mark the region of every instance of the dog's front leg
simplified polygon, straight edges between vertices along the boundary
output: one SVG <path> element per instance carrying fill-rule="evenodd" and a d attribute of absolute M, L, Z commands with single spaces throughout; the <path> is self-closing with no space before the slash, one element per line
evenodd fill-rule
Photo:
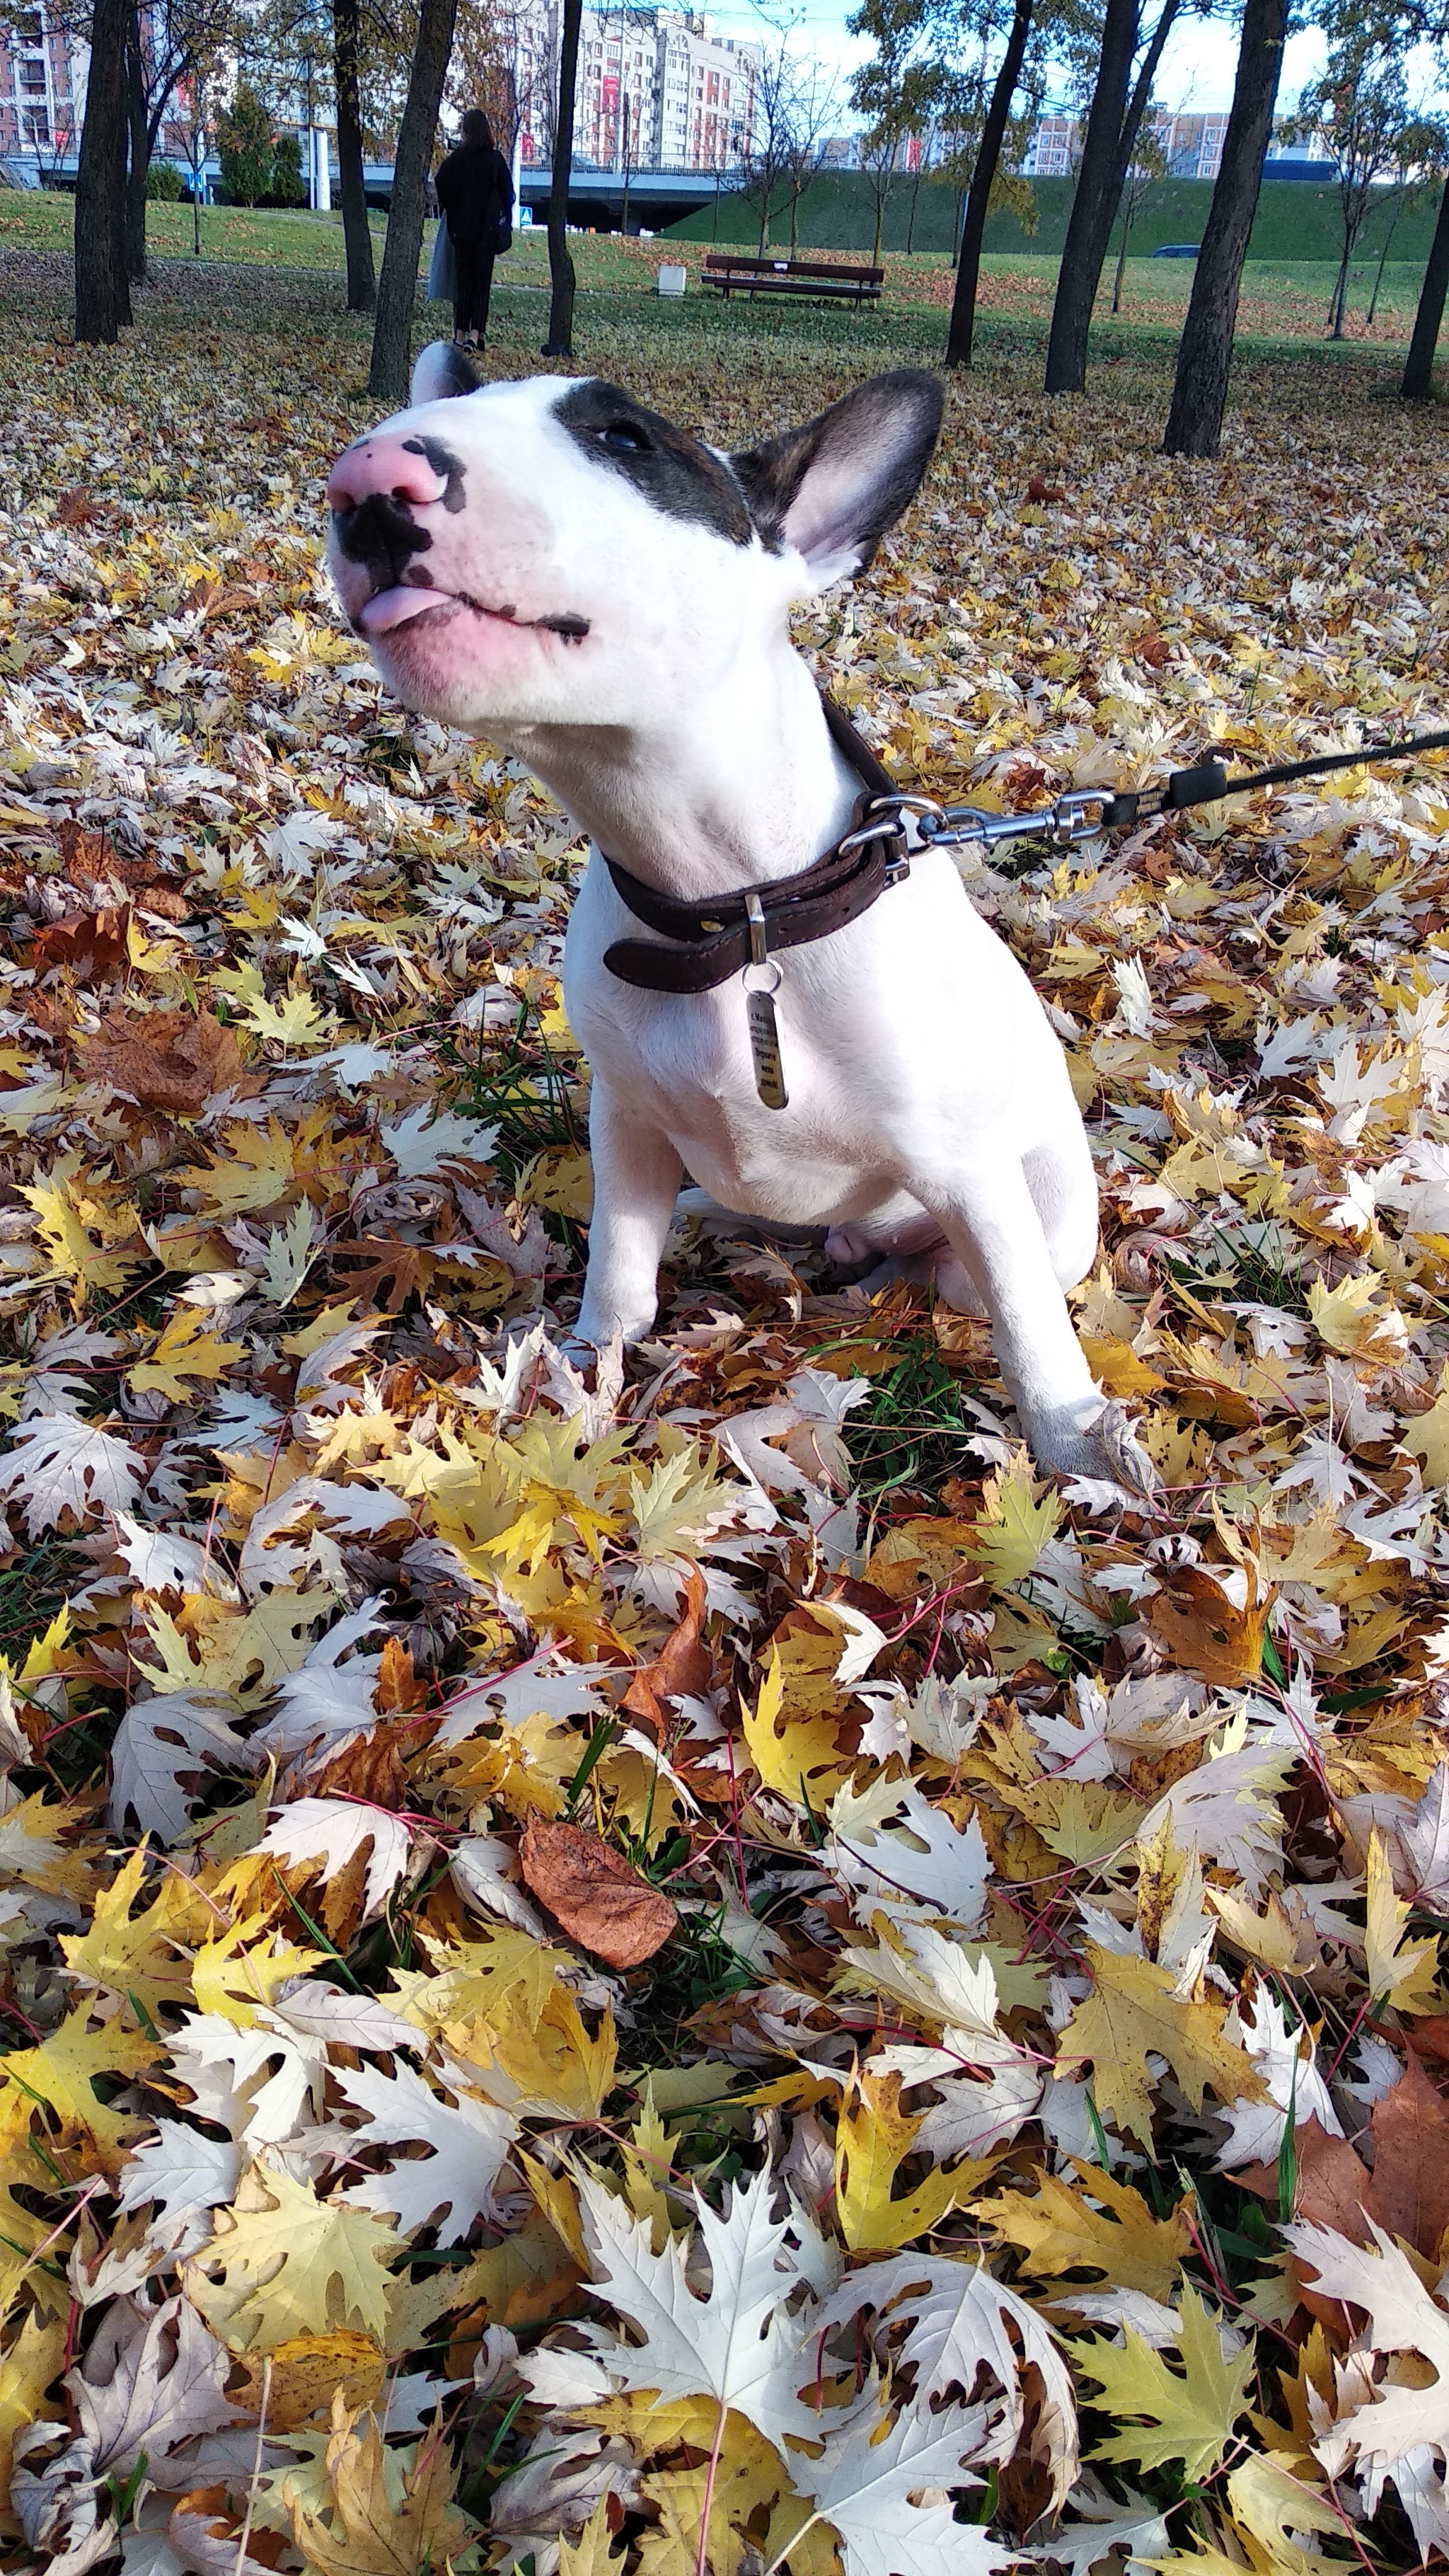
<path fill-rule="evenodd" d="M 575 1331 L 578 1339 L 601 1349 L 617 1337 L 633 1342 L 647 1332 L 656 1314 L 658 1268 L 682 1175 L 681 1159 L 665 1136 L 615 1099 L 596 1078 L 592 1092 L 589 1123 L 594 1192 L 584 1297 Z"/>
<path fill-rule="evenodd" d="M 921 1189 L 920 1194 L 980 1289 L 990 1314 L 998 1363 L 1037 1463 L 1065 1474 L 1092 1476 L 1146 1492 L 1155 1488 L 1155 1471 L 1135 1438 L 1126 1408 L 1108 1401 L 1093 1380 L 1054 1271 L 1041 1219 L 1019 1163 L 1012 1162 L 960 1174 L 948 1198 Z"/>

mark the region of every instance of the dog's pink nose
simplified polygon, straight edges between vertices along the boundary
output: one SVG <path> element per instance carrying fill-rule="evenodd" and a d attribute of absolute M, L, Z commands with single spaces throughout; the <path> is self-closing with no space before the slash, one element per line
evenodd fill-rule
<path fill-rule="evenodd" d="M 327 487 L 327 502 L 332 511 L 353 508 L 372 495 L 388 495 L 401 503 L 424 507 L 442 499 L 448 487 L 447 478 L 434 470 L 420 442 L 395 436 L 366 438 L 344 452 L 332 470 Z"/>

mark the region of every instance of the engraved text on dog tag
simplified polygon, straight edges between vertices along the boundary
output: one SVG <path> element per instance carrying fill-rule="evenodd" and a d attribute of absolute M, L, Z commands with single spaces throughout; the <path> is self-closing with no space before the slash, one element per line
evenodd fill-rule
<path fill-rule="evenodd" d="M 746 995 L 748 1024 L 757 1090 L 763 1104 L 772 1109 L 782 1109 L 788 1105 L 788 1094 L 783 1077 L 777 1021 L 772 995 L 766 991 L 748 990 Z"/>

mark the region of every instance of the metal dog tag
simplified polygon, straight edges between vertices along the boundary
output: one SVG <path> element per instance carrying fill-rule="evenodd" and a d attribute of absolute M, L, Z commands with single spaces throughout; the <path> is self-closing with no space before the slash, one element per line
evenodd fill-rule
<path fill-rule="evenodd" d="M 745 910 L 750 932 L 750 958 L 742 976 L 747 1004 L 747 1019 L 758 1095 L 765 1106 L 778 1111 L 788 1105 L 788 1093 L 784 1081 L 774 1000 L 782 978 L 779 964 L 768 956 L 768 933 L 760 893 L 751 889 L 745 896 Z"/>
<path fill-rule="evenodd" d="M 776 1014 L 771 991 L 746 989 L 747 1017 L 757 1091 L 762 1103 L 770 1109 L 779 1110 L 788 1105 L 788 1094 L 783 1075 Z"/>
<path fill-rule="evenodd" d="M 745 909 L 750 935 L 750 958 L 743 975 L 749 1031 L 757 1093 L 765 1107 L 778 1110 L 788 1105 L 788 1093 L 784 1081 L 773 996 L 781 983 L 781 967 L 768 955 L 768 932 L 760 894 L 754 889 L 745 892 Z"/>

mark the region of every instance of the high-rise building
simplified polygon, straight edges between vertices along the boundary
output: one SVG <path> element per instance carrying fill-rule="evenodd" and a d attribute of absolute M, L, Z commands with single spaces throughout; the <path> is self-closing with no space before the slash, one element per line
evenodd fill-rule
<path fill-rule="evenodd" d="M 1165 159 L 1168 176 L 1214 180 L 1218 175 L 1228 120 L 1226 112 L 1203 113 L 1160 110 L 1152 117 L 1152 131 Z M 1062 111 L 1040 116 L 1022 165 L 1025 176 L 1069 176 L 1079 157 L 1084 129 L 1081 120 Z"/>
<path fill-rule="evenodd" d="M 53 16 L 43 3 L 0 20 L 0 155 L 19 153 L 46 166 L 74 152 L 78 143 L 90 49 Z"/>
<path fill-rule="evenodd" d="M 704 17 L 693 11 L 670 11 L 653 6 L 625 5 L 583 11 L 575 117 L 575 150 L 579 160 L 607 169 L 650 167 L 728 170 L 737 165 L 753 140 L 761 56 L 759 46 L 710 34 Z M 508 27 L 510 62 L 519 112 L 523 166 L 546 164 L 551 154 L 552 88 L 557 50 L 557 0 L 525 0 Z"/>

